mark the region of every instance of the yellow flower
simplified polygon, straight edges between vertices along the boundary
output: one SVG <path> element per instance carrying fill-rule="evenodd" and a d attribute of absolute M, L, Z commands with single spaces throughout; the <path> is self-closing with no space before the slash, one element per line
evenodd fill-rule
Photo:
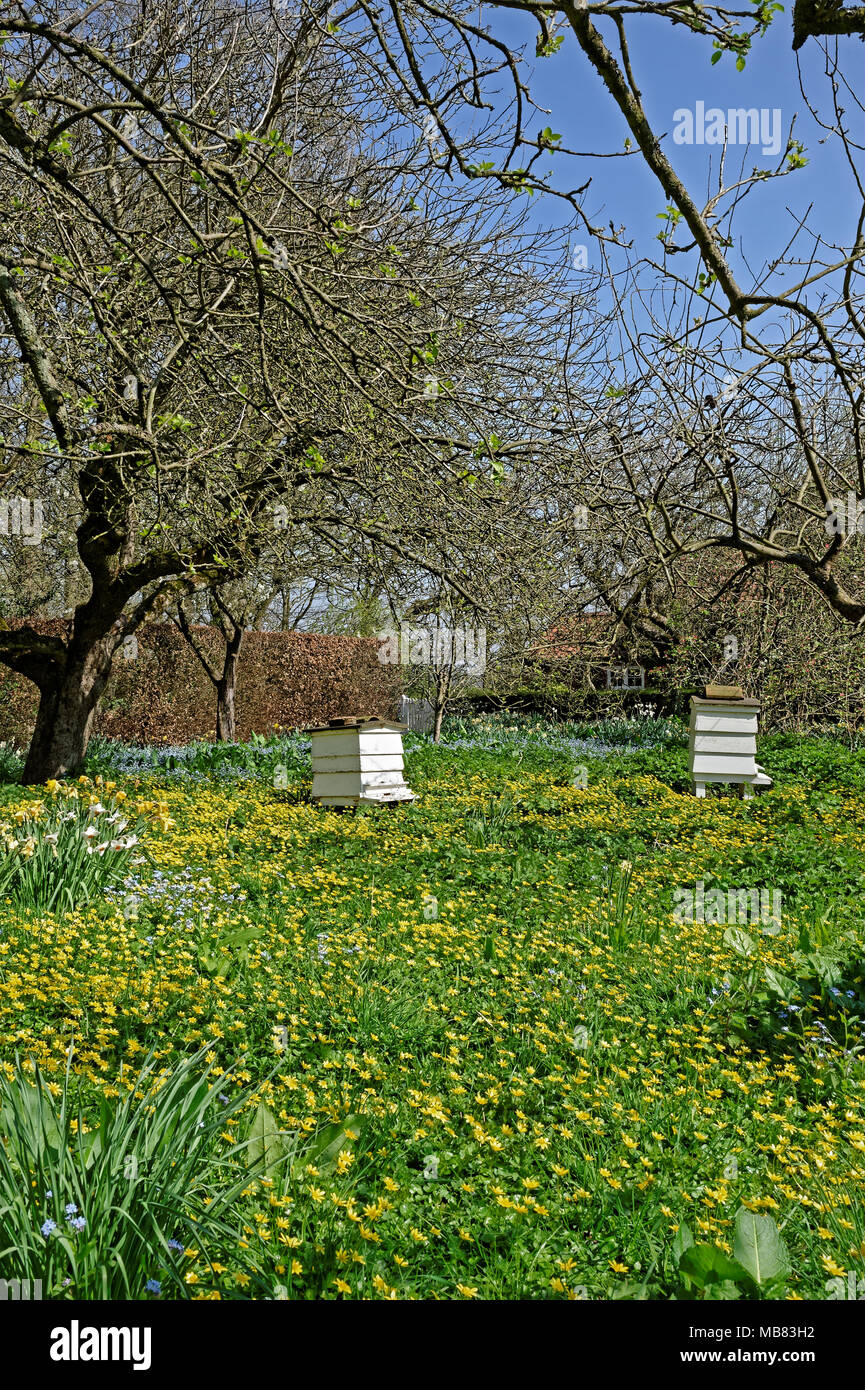
<path fill-rule="evenodd" d="M 351 1286 L 343 1279 L 338 1277 L 331 1281 L 340 1293 L 351 1294 Z"/>
<path fill-rule="evenodd" d="M 476 1298 L 478 1292 L 477 1288 L 458 1283 L 457 1288 L 461 1295 L 466 1298 Z"/>

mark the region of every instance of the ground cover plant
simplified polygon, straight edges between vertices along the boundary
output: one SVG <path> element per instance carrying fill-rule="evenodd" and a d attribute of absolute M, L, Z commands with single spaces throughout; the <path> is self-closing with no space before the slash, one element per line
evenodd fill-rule
<path fill-rule="evenodd" d="M 0 904 L 0 1049 L 4 1145 L 0 1163 L 0 1269 L 5 1277 L 41 1278 L 50 1297 L 197 1298 L 836 1298 L 865 1287 L 865 983 L 862 918 L 865 753 L 829 739 L 764 738 L 759 755 L 776 786 L 753 801 L 688 795 L 683 730 L 675 724 L 607 729 L 484 719 L 446 725 L 441 745 L 407 737 L 407 779 L 420 798 L 413 805 L 338 813 L 310 805 L 303 739 L 282 734 L 209 762 L 206 747 L 145 755 L 100 744 L 87 773 L 114 778 L 127 799 L 152 805 L 131 862 L 100 893 L 44 909 L 4 890 Z M 11 824 L 52 794 L 7 782 L 0 791 L 0 818 Z M 752 906 L 761 889 L 781 912 Z M 79 790 L 104 802 L 105 783 Z"/>

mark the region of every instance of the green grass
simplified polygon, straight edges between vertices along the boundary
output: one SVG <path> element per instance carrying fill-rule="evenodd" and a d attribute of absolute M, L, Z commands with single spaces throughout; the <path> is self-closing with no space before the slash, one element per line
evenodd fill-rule
<path fill-rule="evenodd" d="M 144 860 L 112 894 L 56 913 L 0 906 L 0 1060 L 6 1064 L 5 1168 L 0 1164 L 0 1275 L 44 1278 L 53 1296 L 280 1298 L 826 1298 L 848 1275 L 865 1273 L 865 1100 L 862 923 L 865 754 L 830 740 L 761 739 L 759 756 L 777 785 L 754 801 L 690 796 L 681 728 L 651 729 L 651 746 L 624 753 L 641 731 L 488 723 L 450 726 L 443 747 L 407 738 L 407 779 L 420 798 L 413 805 L 334 814 L 310 804 L 303 751 L 291 744 L 132 759 L 143 770 L 118 774 L 128 750 L 97 747 L 93 768 L 118 776 L 132 798 L 157 793 L 176 825 L 142 834 Z M 676 895 L 701 883 L 706 892 L 761 888 L 783 894 L 781 925 L 679 920 Z M 179 1206 L 173 1170 L 156 1165 L 131 1203 L 122 1161 L 147 1133 L 172 1136 L 191 1207 Z M 14 1059 L 38 1063 L 42 1100 L 56 1107 L 40 1154 L 19 1139 L 37 1103 Z M 86 1230 L 40 1235 L 58 1193 L 87 1217 Z M 165 1206 L 177 1211 L 185 1254 L 166 1259 Z M 1 793 L 8 814 L 34 796 L 10 784 Z M 164 1069 L 165 1103 L 148 1089 Z"/>

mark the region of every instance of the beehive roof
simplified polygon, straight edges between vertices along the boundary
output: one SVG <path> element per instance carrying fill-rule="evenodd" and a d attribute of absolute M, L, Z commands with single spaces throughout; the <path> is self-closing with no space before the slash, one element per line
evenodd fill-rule
<path fill-rule="evenodd" d="M 382 720 L 375 716 L 336 716 L 326 724 L 308 727 L 303 732 L 310 733 L 358 729 L 370 729 L 383 728 L 400 732 L 408 730 L 408 725 L 397 721 L 389 720 Z"/>

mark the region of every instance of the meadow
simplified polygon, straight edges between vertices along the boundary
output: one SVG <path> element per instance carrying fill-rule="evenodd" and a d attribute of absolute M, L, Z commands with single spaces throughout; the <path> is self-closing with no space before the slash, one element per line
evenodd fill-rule
<path fill-rule="evenodd" d="M 83 782 L 34 790 L 16 784 L 16 754 L 0 749 L 0 1276 L 43 1279 L 44 1297 L 156 1299 L 825 1299 L 865 1291 L 865 979 L 862 922 L 865 750 L 835 738 L 764 737 L 758 754 L 776 785 L 753 801 L 690 795 L 683 729 L 655 720 L 583 726 L 488 718 L 448 721 L 441 746 L 407 735 L 407 775 L 416 803 L 338 813 L 309 803 L 308 743 L 283 732 L 242 746 L 141 749 L 94 743 Z M 701 886 L 707 903 L 740 888 L 782 894 L 778 918 L 682 920 L 676 892 Z M 92 824 L 96 853 L 67 869 L 63 837 Z"/>

